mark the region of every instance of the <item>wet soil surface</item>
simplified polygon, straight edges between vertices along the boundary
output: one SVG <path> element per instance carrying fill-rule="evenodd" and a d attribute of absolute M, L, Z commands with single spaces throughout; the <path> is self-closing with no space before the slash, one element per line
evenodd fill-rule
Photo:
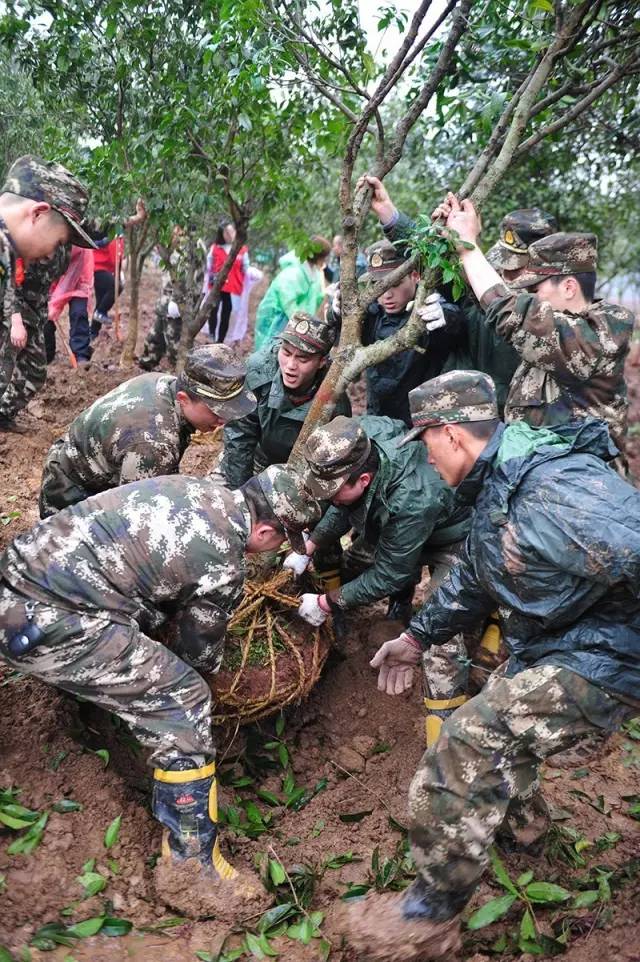
<path fill-rule="evenodd" d="M 172 924 L 180 917 L 157 897 L 155 864 L 160 852 L 161 832 L 150 813 L 142 761 L 125 734 L 53 688 L 0 670 L 0 789 L 18 788 L 21 804 L 49 816 L 40 844 L 29 854 L 8 854 L 19 832 L 0 830 L 0 942 L 20 960 L 139 962 L 217 959 L 222 943 L 240 944 L 232 930 L 256 926 L 256 912 L 237 890 L 216 918 Z M 378 694 L 369 664 L 384 611 L 380 605 L 352 618 L 349 639 L 341 654 L 331 656 L 318 686 L 306 702 L 286 715 L 284 731 L 276 735 L 271 721 L 241 732 L 221 731 L 221 803 L 247 813 L 254 802 L 269 829 L 253 838 L 224 829 L 223 853 L 241 872 L 254 874 L 260 858 L 280 859 L 292 879 L 301 865 L 315 886 L 309 910 L 326 912 L 325 934 L 332 942 L 332 960 L 353 960 L 342 947 L 335 923 L 336 908 L 348 885 L 372 881 L 372 857 L 380 864 L 402 852 L 408 786 L 423 751 L 424 717 L 418 690 L 397 699 Z M 622 734 L 609 740 L 597 757 L 571 770 L 546 768 L 542 787 L 555 816 L 554 843 L 544 855 L 504 855 L 512 877 L 530 869 L 538 879 L 576 889 L 597 887 L 597 867 L 611 874 L 612 899 L 573 911 L 543 908 L 536 912 L 541 931 L 558 936 L 566 922 L 569 962 L 640 959 L 640 906 L 639 893 L 640 823 L 629 815 L 634 796 L 639 795 L 640 744 Z M 47 386 L 23 419 L 27 435 L 0 435 L 0 545 L 37 521 L 37 498 L 42 462 L 48 448 L 75 415 L 92 400 L 136 372 L 118 368 L 119 347 L 112 337 L 105 337 L 90 368 L 73 372 L 62 355 L 52 364 Z M 47 952 L 27 945 L 41 925 L 74 922 L 107 914 L 133 923 L 132 933 L 122 938 L 91 937 Z M 496 941 L 506 931 L 516 931 L 522 912 L 513 911 L 506 921 L 475 933 L 465 931 L 462 957 L 476 962 L 498 957 Z M 298 811 L 257 798 L 257 787 L 285 798 L 283 760 L 288 764 L 291 785 L 308 788 L 311 800 Z M 283 936 L 272 941 L 282 960 L 298 962 L 322 958 L 319 938 L 306 946 Z M 219 438 L 191 446 L 182 469 L 203 474 L 218 454 Z M 80 878 L 88 860 L 107 883 L 99 894 L 84 899 Z M 572 867 L 560 857 L 559 827 L 572 829 L 591 846 L 569 845 L 575 856 Z M 149 325 L 160 277 L 151 271 L 144 279 L 142 325 Z M 633 422 L 640 422 L 639 369 L 630 369 Z M 491 876 L 487 875 L 473 907 L 504 892 Z M 122 818 L 118 840 L 107 851 L 104 834 L 115 818 Z M 640 475 L 640 435 L 632 430 L 632 454 Z M 109 746 L 109 764 L 96 751 Z M 190 905 L 188 886 L 180 899 Z"/>

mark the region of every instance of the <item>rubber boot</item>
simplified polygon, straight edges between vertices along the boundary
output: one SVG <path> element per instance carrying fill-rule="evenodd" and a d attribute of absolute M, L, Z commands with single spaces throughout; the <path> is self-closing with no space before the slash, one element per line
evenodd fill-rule
<path fill-rule="evenodd" d="M 441 698 L 435 699 L 424 697 L 424 703 L 427 713 L 425 722 L 426 744 L 427 748 L 433 747 L 438 741 L 443 723 L 456 709 L 467 702 L 468 698 L 466 694 L 462 694 L 452 698 L 444 699 Z"/>
<path fill-rule="evenodd" d="M 152 806 L 154 816 L 165 827 L 162 846 L 162 856 L 179 862 L 197 856 L 206 872 L 223 880 L 236 878 L 237 872 L 223 857 L 219 848 L 217 800 L 217 789 L 214 761 L 200 768 L 189 767 L 193 764 L 192 759 L 178 758 L 171 765 L 170 769 L 155 769 Z"/>

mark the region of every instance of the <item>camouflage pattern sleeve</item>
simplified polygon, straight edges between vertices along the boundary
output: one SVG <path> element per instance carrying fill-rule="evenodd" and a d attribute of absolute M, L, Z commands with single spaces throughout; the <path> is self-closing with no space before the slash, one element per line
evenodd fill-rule
<path fill-rule="evenodd" d="M 461 557 L 440 586 L 427 603 L 413 618 L 408 629 L 413 636 L 420 641 L 425 649 L 433 644 L 438 645 L 448 642 L 453 635 L 475 629 L 485 621 L 495 607 L 495 600 L 484 591 L 477 581 L 466 542 Z"/>
<path fill-rule="evenodd" d="M 497 334 L 508 340 L 526 363 L 553 374 L 559 382 L 587 381 L 596 374 L 606 374 L 618 364 L 623 346 L 622 340 L 628 341 L 628 332 L 617 330 L 609 305 L 606 313 L 599 310 L 599 302 L 595 302 L 586 314 L 573 314 L 554 311 L 550 304 L 534 294 L 524 292 L 510 292 L 504 287 L 504 294 L 488 303 L 483 296 L 483 306 L 487 306 L 487 322 L 494 325 Z M 496 286 L 488 294 L 500 293 Z"/>
<path fill-rule="evenodd" d="M 228 613 L 206 597 L 194 600 L 187 608 L 181 610 L 177 624 L 177 631 L 172 648 L 183 660 L 198 670 L 213 673 L 218 672 L 223 655 Z"/>

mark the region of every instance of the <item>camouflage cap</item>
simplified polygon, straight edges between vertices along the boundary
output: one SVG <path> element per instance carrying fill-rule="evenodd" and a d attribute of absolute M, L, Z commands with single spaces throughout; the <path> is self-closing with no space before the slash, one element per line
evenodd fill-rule
<path fill-rule="evenodd" d="M 292 469 L 284 465 L 274 464 L 256 476 L 264 495 L 276 517 L 285 529 L 289 541 L 293 550 L 305 554 L 305 544 L 302 531 L 315 525 L 321 518 L 322 510 L 318 501 L 310 497 L 299 475 Z"/>
<path fill-rule="evenodd" d="M 536 285 L 547 278 L 586 272 L 595 272 L 597 267 L 597 248 L 598 244 L 596 235 L 589 233 L 555 233 L 543 238 L 529 247 L 529 261 L 526 269 L 510 286 L 517 289 L 526 288 Z"/>
<path fill-rule="evenodd" d="M 88 193 L 79 181 L 63 166 L 53 161 L 46 161 L 30 155 L 26 155 L 19 158 L 11 165 L 0 193 L 10 193 L 39 202 L 47 203 L 65 219 L 71 228 L 71 242 L 79 247 L 97 249 L 94 242 L 80 225 L 85 213 L 88 202 Z"/>
<path fill-rule="evenodd" d="M 328 355 L 335 341 L 336 328 L 327 322 L 304 311 L 297 311 L 292 316 L 280 335 L 281 340 L 285 341 L 300 351 L 307 354 L 317 354 Z"/>
<path fill-rule="evenodd" d="M 391 241 L 384 239 L 373 244 L 366 250 L 367 266 L 367 271 L 359 276 L 358 281 L 362 283 L 378 280 L 404 263 L 407 259 L 405 251 L 396 247 Z"/>
<path fill-rule="evenodd" d="M 397 447 L 417 438 L 426 428 L 452 423 L 460 423 L 492 420 L 499 418 L 494 381 L 489 376 L 481 372 L 470 370 L 456 370 L 438 376 L 413 389 L 408 394 L 413 428 L 397 443 Z"/>
<path fill-rule="evenodd" d="M 538 208 L 517 209 L 509 213 L 501 220 L 499 241 L 487 253 L 487 258 L 497 270 L 520 270 L 528 265 L 528 247 L 539 239 L 557 231 L 557 222 L 554 216 Z"/>
<path fill-rule="evenodd" d="M 305 485 L 315 498 L 328 499 L 334 496 L 350 475 L 365 463 L 371 451 L 371 443 L 367 435 L 356 419 L 339 415 L 326 425 L 316 428 L 309 436 L 303 448 L 303 454 L 307 463 L 307 470 L 304 476 Z"/>
<path fill-rule="evenodd" d="M 187 356 L 184 369 L 179 378 L 179 388 L 187 391 L 201 400 L 216 414 L 225 421 L 229 421 L 244 417 L 255 409 L 257 405 L 255 395 L 245 388 L 246 366 L 235 355 L 231 348 L 221 343 L 192 349 Z"/>

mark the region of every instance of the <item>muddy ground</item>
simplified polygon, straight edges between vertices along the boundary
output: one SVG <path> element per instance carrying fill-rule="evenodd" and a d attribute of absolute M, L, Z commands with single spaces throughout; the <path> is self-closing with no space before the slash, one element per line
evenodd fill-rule
<path fill-rule="evenodd" d="M 170 925 L 178 914 L 157 901 L 152 868 L 160 848 L 160 830 L 150 814 L 140 761 L 132 745 L 70 698 L 38 682 L 3 673 L 0 677 L 0 789 L 20 788 L 20 801 L 30 809 L 50 813 L 41 842 L 31 854 L 7 854 L 16 832 L 0 831 L 0 943 L 24 962 L 46 959 L 108 962 L 215 959 L 230 926 L 216 919 Z M 276 749 L 263 748 L 275 737 L 272 723 L 252 728 L 248 745 L 243 734 L 223 733 L 221 804 L 246 810 L 252 800 L 269 823 L 267 831 L 252 838 L 225 829 L 225 852 L 235 866 L 251 871 L 260 855 L 280 859 L 293 878 L 296 865 L 307 865 L 307 877 L 317 876 L 309 910 L 328 912 L 325 934 L 333 940 L 331 959 L 348 959 L 335 936 L 334 912 L 348 885 L 371 881 L 372 855 L 379 848 L 381 863 L 402 847 L 408 785 L 422 752 L 424 721 L 418 691 L 397 700 L 378 694 L 368 661 L 376 646 L 373 636 L 382 608 L 353 617 L 346 657 L 332 657 L 315 692 L 304 705 L 287 713 L 281 739 L 287 745 L 294 783 L 318 792 L 298 813 L 255 797 L 258 786 L 282 796 L 284 772 Z M 540 909 L 536 916 L 544 933 L 567 934 L 569 962 L 640 959 L 640 912 L 639 889 L 640 823 L 628 814 L 639 788 L 640 744 L 621 734 L 610 741 L 599 758 L 572 771 L 546 768 L 543 789 L 555 815 L 555 845 L 542 855 L 504 856 L 513 876 L 531 868 L 537 879 L 559 883 L 572 890 L 597 887 L 597 878 L 611 871 L 612 899 L 582 910 Z M 0 541 L 2 545 L 37 520 L 37 499 L 42 461 L 50 444 L 84 406 L 134 372 L 117 367 L 118 344 L 105 336 L 89 369 L 73 372 L 61 354 L 51 367 L 47 386 L 24 419 L 28 435 L 0 435 Z M 135 928 L 124 938 L 89 937 L 49 953 L 28 944 L 40 927 L 55 922 L 68 924 L 105 914 L 130 921 Z M 464 957 L 475 962 L 497 956 L 500 934 L 516 930 L 522 913 L 513 912 L 506 922 L 465 936 Z M 283 936 L 273 941 L 281 960 L 301 962 L 322 957 L 319 938 L 306 947 Z M 201 474 L 216 455 L 216 443 L 191 446 L 183 470 Z M 572 867 L 559 856 L 558 827 L 568 827 L 582 839 Z M 78 878 L 92 858 L 94 871 L 108 880 L 104 891 L 86 900 Z M 152 271 L 144 278 L 142 324 L 148 326 L 160 278 Z M 633 422 L 640 424 L 639 369 L 630 370 Z M 473 906 L 502 893 L 492 876 L 485 880 Z M 120 815 L 119 839 L 107 852 L 104 842 L 105 829 Z M 235 914 L 240 930 L 255 925 L 256 918 L 244 919 L 241 904 Z M 67 799 L 82 807 L 62 814 L 52 807 Z M 636 472 L 640 475 L 640 435 L 632 439 Z M 349 854 L 355 859 L 333 869 L 325 862 Z M 96 752 L 108 743 L 111 753 L 108 765 Z M 253 784 L 233 788 L 231 781 L 253 776 Z"/>

